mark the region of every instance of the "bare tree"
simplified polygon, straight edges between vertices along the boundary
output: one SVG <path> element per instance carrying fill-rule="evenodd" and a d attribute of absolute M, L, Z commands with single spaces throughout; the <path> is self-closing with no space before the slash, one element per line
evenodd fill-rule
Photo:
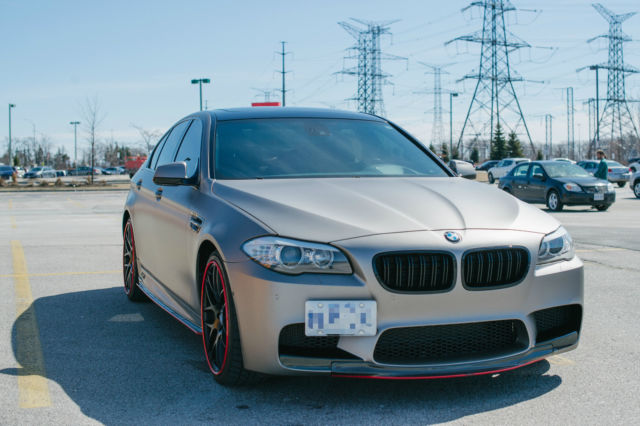
<path fill-rule="evenodd" d="M 97 95 L 92 98 L 87 97 L 81 111 L 84 129 L 87 134 L 87 139 L 91 147 L 90 157 L 91 163 L 91 183 L 93 183 L 94 178 L 95 156 L 95 146 L 97 139 L 98 128 L 106 116 L 102 111 L 99 99 L 98 99 Z"/>
<path fill-rule="evenodd" d="M 151 152 L 151 151 L 155 145 L 162 134 L 162 132 L 156 129 L 152 130 L 148 130 L 138 125 L 132 123 L 131 126 L 138 131 L 146 150 L 148 156 Z"/>

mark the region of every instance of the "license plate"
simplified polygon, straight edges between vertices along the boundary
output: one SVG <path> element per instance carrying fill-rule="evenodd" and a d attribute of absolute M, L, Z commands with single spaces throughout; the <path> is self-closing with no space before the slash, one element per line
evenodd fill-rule
<path fill-rule="evenodd" d="M 368 300 L 348 300 L 344 301 L 330 300 L 314 300 L 305 302 L 305 336 L 341 335 L 368 336 L 374 336 L 377 331 L 377 306 L 376 301 Z"/>
<path fill-rule="evenodd" d="M 604 194 L 600 193 L 596 193 L 595 195 L 594 193 L 594 200 L 596 201 L 600 201 L 604 200 Z"/>

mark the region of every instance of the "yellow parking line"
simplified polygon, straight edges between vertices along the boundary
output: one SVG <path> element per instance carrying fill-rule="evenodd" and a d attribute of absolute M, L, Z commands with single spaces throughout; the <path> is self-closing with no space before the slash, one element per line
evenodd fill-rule
<path fill-rule="evenodd" d="M 14 230 L 15 229 L 17 228 L 17 224 L 14 216 L 12 216 L 10 218 L 11 226 Z"/>
<path fill-rule="evenodd" d="M 13 261 L 16 311 L 16 355 L 21 367 L 18 374 L 19 404 L 21 408 L 27 408 L 46 407 L 51 405 L 50 398 L 36 316 L 24 253 L 20 241 L 11 241 Z"/>
<path fill-rule="evenodd" d="M 0 275 L 0 278 L 5 278 L 28 277 L 38 277 L 59 276 L 82 275 L 89 275 L 112 274 L 119 274 L 123 272 L 120 270 L 107 270 L 103 271 L 75 271 L 61 272 L 39 273 L 30 273 L 32 274 L 24 273 L 4 274 Z"/>
<path fill-rule="evenodd" d="M 13 206 L 12 203 L 12 199 L 9 199 L 8 204 L 8 209 L 11 210 L 12 210 Z"/>

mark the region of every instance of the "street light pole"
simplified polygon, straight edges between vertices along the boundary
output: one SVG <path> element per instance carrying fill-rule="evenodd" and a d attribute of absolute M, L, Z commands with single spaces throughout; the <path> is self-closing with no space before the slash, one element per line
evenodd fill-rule
<path fill-rule="evenodd" d="M 77 168 L 77 125 L 81 124 L 80 123 L 79 121 L 73 121 L 68 124 L 75 126 L 74 127 L 74 168 Z"/>
<path fill-rule="evenodd" d="M 600 134 L 599 107 L 599 67 L 598 65 L 594 65 L 589 67 L 590 70 L 595 70 L 596 78 L 596 100 L 595 98 L 596 104 L 596 126 L 595 147 L 596 151 L 600 146 Z"/>
<path fill-rule="evenodd" d="M 452 127 L 452 98 L 458 96 L 458 92 L 450 92 L 450 109 L 449 107 L 450 117 L 450 152 L 449 154 L 451 159 L 453 159 L 452 138 L 453 134 Z"/>
<path fill-rule="evenodd" d="M 8 106 L 8 116 L 9 120 L 8 125 L 9 123 L 8 131 L 9 143 L 8 148 L 9 162 L 9 166 L 13 166 L 12 151 L 12 146 L 11 125 L 11 109 L 15 107 L 17 105 L 9 103 Z"/>
<path fill-rule="evenodd" d="M 191 80 L 191 84 L 199 84 L 199 98 L 200 102 L 199 103 L 200 107 L 200 111 L 202 111 L 203 110 L 202 105 L 202 84 L 206 84 L 210 83 L 210 79 L 206 78 L 203 78 L 199 79 L 193 79 Z"/>

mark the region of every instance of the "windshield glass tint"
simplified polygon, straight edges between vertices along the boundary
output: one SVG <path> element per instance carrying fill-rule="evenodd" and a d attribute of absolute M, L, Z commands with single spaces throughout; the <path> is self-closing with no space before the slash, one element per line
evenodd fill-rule
<path fill-rule="evenodd" d="M 606 160 L 607 166 L 612 167 L 626 167 L 621 164 L 615 161 L 610 160 Z"/>
<path fill-rule="evenodd" d="M 259 119 L 219 122 L 216 130 L 215 173 L 216 179 L 244 179 L 267 178 L 367 176 L 448 176 L 446 172 L 422 150 L 387 123 L 362 120 L 285 118 L 287 119 Z"/>
<path fill-rule="evenodd" d="M 585 171 L 582 167 L 569 163 L 561 162 L 557 162 L 550 164 L 545 164 L 544 167 L 548 175 L 553 178 L 564 177 L 590 177 L 591 175 Z"/>

